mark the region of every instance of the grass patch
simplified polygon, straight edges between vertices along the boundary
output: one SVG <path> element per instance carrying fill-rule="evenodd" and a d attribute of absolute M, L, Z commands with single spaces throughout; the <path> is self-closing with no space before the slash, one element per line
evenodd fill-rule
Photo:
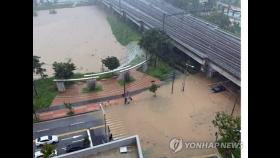
<path fill-rule="evenodd" d="M 87 87 L 86 87 L 82 89 L 82 93 L 98 92 L 103 90 L 103 89 L 102 85 L 96 85 L 96 88 L 94 90 L 90 89 Z"/>
<path fill-rule="evenodd" d="M 57 14 L 57 11 L 54 9 L 50 9 L 49 12 L 49 14 Z"/>
<path fill-rule="evenodd" d="M 129 76 L 129 80 L 125 82 L 127 84 L 134 82 L 136 80 L 131 76 Z M 122 87 L 124 85 L 124 80 L 118 80 L 118 82 Z"/>
<path fill-rule="evenodd" d="M 157 67 L 151 66 L 149 66 L 146 72 L 143 73 L 145 73 L 152 76 L 157 78 L 161 80 L 165 80 L 166 79 L 168 74 L 170 74 L 173 70 L 173 68 L 172 68 L 166 63 L 160 60 L 159 60 L 157 64 Z"/>
<path fill-rule="evenodd" d="M 53 77 L 49 78 L 48 78 L 36 80 L 35 79 L 34 84 L 38 94 L 38 96 L 36 96 L 34 89 L 33 92 L 33 103 L 35 110 L 49 107 L 52 101 L 55 97 L 57 95 L 57 91 L 56 86 L 54 81 L 53 83 Z"/>
<path fill-rule="evenodd" d="M 107 78 L 111 78 L 115 75 L 113 73 L 110 73 L 106 74 L 100 75 L 98 79 L 96 80 L 109 79 Z"/>
<path fill-rule="evenodd" d="M 33 119 L 33 123 L 35 123 L 40 122 L 40 121 L 34 118 Z"/>
<path fill-rule="evenodd" d="M 115 16 L 113 15 L 109 15 L 111 16 L 107 16 L 107 20 L 109 23 L 111 27 L 111 29 L 114 35 L 118 41 L 120 43 L 124 46 L 125 46 L 129 43 L 133 41 L 137 41 L 140 40 L 141 36 L 139 32 L 136 31 L 133 27 L 133 25 L 127 22 L 127 23 L 122 22 L 122 21 Z"/>

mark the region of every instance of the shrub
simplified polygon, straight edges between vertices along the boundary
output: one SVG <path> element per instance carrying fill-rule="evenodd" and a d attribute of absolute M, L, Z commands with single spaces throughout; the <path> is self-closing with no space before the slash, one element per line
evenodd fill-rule
<path fill-rule="evenodd" d="M 49 12 L 49 14 L 56 14 L 57 13 L 55 9 L 50 9 Z"/>

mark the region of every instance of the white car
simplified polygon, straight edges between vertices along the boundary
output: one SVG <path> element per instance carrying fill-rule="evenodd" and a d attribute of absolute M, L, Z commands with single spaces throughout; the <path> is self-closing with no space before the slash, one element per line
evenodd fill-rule
<path fill-rule="evenodd" d="M 35 158 L 43 158 L 43 152 L 42 154 L 41 150 L 37 151 L 36 151 L 34 155 L 35 155 Z M 50 157 L 58 156 L 57 155 L 57 150 L 54 150 L 54 152 Z"/>
<path fill-rule="evenodd" d="M 37 147 L 45 144 L 49 144 L 58 143 L 58 137 L 54 135 L 52 136 L 43 136 L 39 138 L 38 137 L 35 141 L 35 144 Z"/>

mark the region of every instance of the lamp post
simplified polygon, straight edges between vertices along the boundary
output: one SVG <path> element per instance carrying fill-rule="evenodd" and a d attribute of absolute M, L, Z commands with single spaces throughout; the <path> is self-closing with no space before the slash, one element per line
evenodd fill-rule
<path fill-rule="evenodd" d="M 236 106 L 238 100 L 238 96 L 236 96 L 235 102 L 232 110 L 231 115 L 232 116 Z"/>
<path fill-rule="evenodd" d="M 188 67 L 194 68 L 194 66 L 193 65 L 185 64 L 186 68 L 187 69 L 183 71 L 185 71 L 185 75 L 183 81 L 183 85 L 182 90 L 184 93 L 185 85 L 186 78 L 188 71 Z"/>
<path fill-rule="evenodd" d="M 172 85 L 171 94 L 173 94 L 173 89 L 176 73 L 175 75 L 175 71 L 173 71 L 172 78 Z"/>
<path fill-rule="evenodd" d="M 103 114 L 104 122 L 105 128 L 106 140 L 108 143 L 108 135 L 107 130 L 106 117 L 106 113 L 102 105 L 103 104 L 99 104 Z"/>

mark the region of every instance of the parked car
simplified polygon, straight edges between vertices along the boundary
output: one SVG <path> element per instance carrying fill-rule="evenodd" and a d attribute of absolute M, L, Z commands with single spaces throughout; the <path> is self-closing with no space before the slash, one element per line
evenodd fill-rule
<path fill-rule="evenodd" d="M 76 142 L 71 144 L 70 144 L 66 146 L 66 151 L 67 153 L 72 152 L 83 149 L 87 147 L 83 142 Z"/>
<path fill-rule="evenodd" d="M 43 152 L 42 154 L 41 150 L 37 150 L 39 151 L 36 151 L 34 155 L 35 155 L 35 158 L 43 158 Z M 57 150 L 54 150 L 54 152 L 50 157 L 58 156 L 57 155 Z"/>
<path fill-rule="evenodd" d="M 226 90 L 224 86 L 220 85 L 218 86 L 217 86 L 211 89 L 212 92 L 215 93 L 221 92 Z"/>
<path fill-rule="evenodd" d="M 60 142 L 59 141 L 57 136 L 53 135 L 51 136 L 43 136 L 39 138 L 38 137 L 35 141 L 35 145 L 38 146 L 36 147 L 41 146 L 45 144 L 52 144 Z"/>

